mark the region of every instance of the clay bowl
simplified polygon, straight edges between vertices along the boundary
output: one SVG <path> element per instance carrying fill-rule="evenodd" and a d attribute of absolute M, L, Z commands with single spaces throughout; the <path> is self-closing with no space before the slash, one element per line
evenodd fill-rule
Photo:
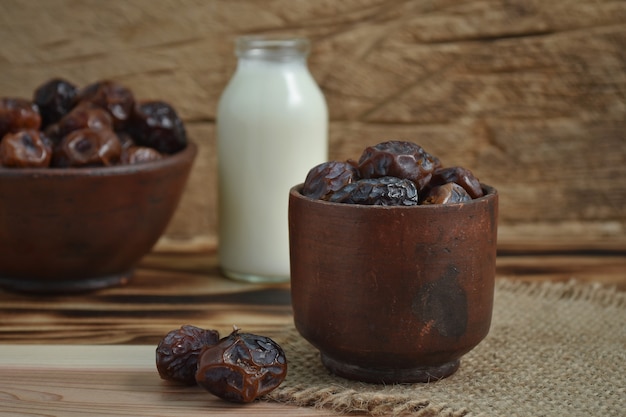
<path fill-rule="evenodd" d="M 139 164 L 108 167 L 53 169 L 22 169 L 0 168 L 0 286 L 12 290 L 45 293 L 73 292 L 98 289 L 125 283 L 131 278 L 135 264 L 150 250 L 164 231 L 178 204 L 197 152 L 197 146 L 190 142 L 184 150 L 157 161 Z"/>
<path fill-rule="evenodd" d="M 300 334 L 320 351 L 323 364 L 336 375 L 361 381 L 378 383 L 429 382 L 449 376 L 458 369 L 461 357 L 481 342 L 489 331 L 493 303 L 497 234 L 498 194 L 494 188 L 484 185 L 485 196 L 467 203 L 405 207 L 366 206 L 325 202 L 303 197 L 300 184 L 289 192 L 289 215 L 292 301 L 295 325 Z"/>

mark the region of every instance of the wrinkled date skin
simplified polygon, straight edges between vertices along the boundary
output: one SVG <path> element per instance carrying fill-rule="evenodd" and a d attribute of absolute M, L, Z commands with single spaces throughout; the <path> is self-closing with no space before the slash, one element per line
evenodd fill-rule
<path fill-rule="evenodd" d="M 56 133 L 58 138 L 62 138 L 74 131 L 87 128 L 89 129 L 96 130 L 106 129 L 111 130 L 113 129 L 113 122 L 111 117 L 106 110 L 87 103 L 83 103 L 75 107 L 58 122 L 58 129 Z"/>
<path fill-rule="evenodd" d="M 240 403 L 248 403 L 253 401 L 257 398 L 270 392 L 279 386 L 287 375 L 287 359 L 281 347 L 270 338 L 247 333 L 240 333 L 237 329 L 228 336 L 203 351 L 199 359 L 196 380 L 200 385 L 213 394 L 228 401 Z"/>
<path fill-rule="evenodd" d="M 52 151 L 50 145 L 42 134 L 36 130 L 23 130 L 18 132 L 6 134 L 0 143 L 0 165 L 8 167 L 30 168 L 47 167 L 50 165 Z"/>
<path fill-rule="evenodd" d="M 80 90 L 75 99 L 79 103 L 90 103 L 107 110 L 113 120 L 115 130 L 121 130 L 125 128 L 131 117 L 135 103 L 135 100 L 132 91 L 122 85 L 110 80 L 102 80 L 91 84 Z"/>
<path fill-rule="evenodd" d="M 129 132 L 138 145 L 146 146 L 153 148 L 162 153 L 171 154 L 183 149 L 186 145 L 187 141 L 186 132 L 183 124 L 173 107 L 166 103 L 161 101 L 146 101 L 136 105 L 134 113 L 128 127 Z"/>
<path fill-rule="evenodd" d="M 35 90 L 33 101 L 38 107 L 41 118 L 41 126 L 43 130 L 50 125 L 56 123 L 72 109 L 74 105 L 74 100 L 77 93 L 77 87 L 71 83 L 63 79 L 55 78 L 44 83 Z"/>
<path fill-rule="evenodd" d="M 464 188 L 471 198 L 478 198 L 483 196 L 483 191 L 479 181 L 470 170 L 462 167 L 449 167 L 437 169 L 433 173 L 432 178 L 428 186 L 430 188 L 446 184 L 447 183 L 455 183 Z"/>
<path fill-rule="evenodd" d="M 109 80 L 102 80 L 89 84 L 81 89 L 63 78 L 52 78 L 35 88 L 32 101 L 21 98 L 0 97 L 0 144 L 5 136 L 24 131 L 37 131 L 10 138 L 4 146 L 4 156 L 0 161 L 0 166 L 8 168 L 39 168 L 92 167 L 146 163 L 157 161 L 186 148 L 187 138 L 184 125 L 173 107 L 162 101 L 136 102 L 132 91 L 119 83 Z M 37 138 L 42 138 L 49 152 L 44 153 Z M 117 136 L 117 140 L 112 140 L 111 131 Z"/>
<path fill-rule="evenodd" d="M 328 200 L 332 202 L 351 204 L 374 205 L 381 205 L 385 206 L 394 205 L 412 206 L 418 204 L 418 192 L 415 185 L 411 180 L 392 177 L 380 177 L 382 178 L 362 179 L 347 185 L 332 194 Z"/>
<path fill-rule="evenodd" d="M 358 162 L 359 173 L 362 178 L 375 178 L 387 176 L 391 176 L 403 179 L 408 179 L 414 182 L 417 187 L 418 191 L 424 188 L 430 180 L 434 170 L 441 166 L 439 159 L 429 154 L 420 146 L 412 142 L 400 141 L 387 141 L 366 148 L 362 154 Z"/>
<path fill-rule="evenodd" d="M 327 200 L 332 194 L 346 185 L 358 180 L 359 176 L 358 172 L 355 166 L 348 162 L 330 161 L 318 165 L 311 169 L 307 175 L 303 187 L 302 194 L 310 198 L 317 199 Z"/>
<path fill-rule="evenodd" d="M 467 202 L 473 199 L 471 197 L 462 186 L 452 182 L 432 188 L 422 203 L 423 205 L 434 204 L 450 204 Z"/>
<path fill-rule="evenodd" d="M 132 147 L 137 146 L 133 138 L 128 133 L 124 132 L 118 132 L 120 131 L 116 132 L 121 143 L 123 149 L 128 149 Z"/>
<path fill-rule="evenodd" d="M 38 130 L 41 124 L 41 118 L 37 106 L 31 101 L 19 98 L 2 98 L 0 101 L 0 139 L 8 133 L 29 129 Z"/>
<path fill-rule="evenodd" d="M 134 146 L 124 147 L 122 142 L 122 154 L 120 160 L 121 164 L 135 164 L 142 163 L 159 160 L 163 158 L 162 154 L 152 148 L 140 146 Z"/>
<path fill-rule="evenodd" d="M 96 130 L 86 128 L 73 131 L 69 135 L 65 136 L 56 148 L 53 154 L 52 166 L 57 167 L 111 166 L 118 162 L 121 156 L 122 149 L 121 144 L 117 136 L 113 131 L 108 129 Z"/>
<path fill-rule="evenodd" d="M 156 364 L 159 375 L 162 379 L 176 382 L 188 385 L 196 385 L 195 373 L 197 369 L 198 357 L 202 351 L 208 347 L 216 344 L 220 340 L 219 333 L 215 330 L 207 330 L 191 325 L 183 325 L 178 329 L 170 331 L 159 343 L 156 350 Z"/>
<path fill-rule="evenodd" d="M 417 144 L 404 141 L 386 141 L 366 148 L 357 162 L 350 160 L 344 162 L 332 161 L 317 165 L 308 172 L 301 193 L 306 197 L 338 203 L 387 206 L 398 205 L 411 206 L 416 205 L 449 204 L 466 202 L 484 196 L 481 184 L 469 169 L 457 166 L 444 168 L 438 158 L 430 154 Z"/>

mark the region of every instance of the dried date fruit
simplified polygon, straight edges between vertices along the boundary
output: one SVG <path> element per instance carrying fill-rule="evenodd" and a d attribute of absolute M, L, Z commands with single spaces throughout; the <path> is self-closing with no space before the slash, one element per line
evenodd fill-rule
<path fill-rule="evenodd" d="M 159 152 L 152 148 L 139 146 L 130 146 L 130 147 L 123 149 L 120 161 L 121 164 L 135 164 L 159 160 L 163 157 Z"/>
<path fill-rule="evenodd" d="M 110 80 L 101 80 L 88 85 L 79 91 L 75 100 L 79 103 L 91 103 L 108 111 L 112 118 L 115 130 L 123 130 L 126 126 L 131 117 L 135 103 L 134 95 L 131 90 L 120 84 Z"/>
<path fill-rule="evenodd" d="M 41 118 L 36 104 L 28 100 L 19 98 L 2 98 L 0 101 L 0 138 L 4 137 L 5 134 L 29 129 L 38 130 L 41 125 Z"/>
<path fill-rule="evenodd" d="M 113 165 L 119 161 L 122 149 L 121 144 L 117 136 L 112 130 L 106 129 L 95 130 L 87 128 L 73 131 L 62 139 L 54 151 L 52 165 L 56 167 L 108 166 Z"/>
<path fill-rule="evenodd" d="M 156 350 L 156 364 L 158 372 L 162 379 L 173 381 L 189 385 L 195 385 L 196 381 L 195 377 L 199 355 L 206 348 L 215 344 L 219 341 L 219 333 L 214 330 L 208 330 L 190 325 L 184 325 L 177 329 L 170 331 L 159 343 Z"/>
<path fill-rule="evenodd" d="M 287 369 L 287 361 L 284 351 L 276 342 L 267 337 L 246 333 L 241 333 L 236 328 L 231 334 L 203 351 L 199 357 L 196 382 L 213 394 L 228 401 L 242 403 L 248 403 L 278 387 L 286 377 Z"/>
<path fill-rule="evenodd" d="M 418 192 L 415 184 L 412 180 L 389 177 L 362 179 L 347 185 L 338 190 L 327 199 L 332 202 L 351 204 L 374 205 L 381 205 L 386 206 L 395 205 L 412 206 L 418 204 Z"/>
<path fill-rule="evenodd" d="M 387 141 L 366 148 L 362 154 L 358 162 L 359 173 L 362 178 L 376 178 L 390 176 L 413 181 L 419 192 L 430 181 L 433 171 L 441 166 L 439 159 L 428 153 L 420 146 L 414 143 L 405 141 Z"/>
<path fill-rule="evenodd" d="M 312 168 L 308 173 L 303 186 L 302 194 L 310 198 L 326 200 L 330 195 L 344 186 L 353 182 L 359 179 L 358 171 L 354 165 L 348 162 L 330 161 L 319 164 Z"/>
<path fill-rule="evenodd" d="M 463 187 L 455 183 L 448 183 L 443 185 L 432 188 L 428 194 L 422 202 L 423 205 L 436 204 L 450 204 L 466 202 L 472 200 L 471 196 L 467 193 Z"/>
<path fill-rule="evenodd" d="M 38 130 L 49 148 L 53 149 L 51 167 L 107 166 L 122 163 L 137 163 L 157 160 L 186 147 L 187 139 L 183 122 L 169 104 L 159 101 L 136 103 L 132 91 L 120 84 L 109 80 L 94 82 L 81 89 L 63 78 L 52 78 L 37 87 L 34 92 L 32 101 L 18 98 L 0 98 L 0 142 L 6 134 L 26 130 Z M 31 160 L 20 163 L 7 159 L 7 163 L 16 166 L 36 163 Z M 112 141 L 109 131 L 117 133 L 118 141 Z M 104 133 L 86 133 L 85 129 Z M 35 149 L 29 145 L 26 149 L 31 152 Z M 72 133 L 81 130 L 80 134 Z M 124 153 L 118 152 L 119 147 Z"/>
<path fill-rule="evenodd" d="M 88 103 L 82 103 L 75 107 L 58 122 L 58 136 L 62 138 L 74 131 L 87 128 L 94 130 L 108 129 L 109 130 L 113 129 L 113 122 L 111 117 L 107 111 L 101 108 Z"/>
<path fill-rule="evenodd" d="M 132 118 L 129 124 L 128 131 L 137 143 L 137 144 L 153 148 L 162 153 L 171 154 L 183 149 L 186 145 L 187 141 L 186 132 L 183 123 L 172 106 L 162 101 L 146 101 L 136 105 Z"/>
<path fill-rule="evenodd" d="M 127 149 L 136 145 L 135 141 L 132 138 L 127 132 L 120 131 L 116 132 L 116 133 L 122 145 L 122 149 Z"/>
<path fill-rule="evenodd" d="M 15 133 L 7 133 L 0 142 L 0 165 L 7 167 L 29 168 L 36 167 L 49 167 L 51 159 L 51 146 L 42 133 L 36 130 L 22 130 Z"/>
<path fill-rule="evenodd" d="M 483 191 L 479 180 L 475 177 L 471 171 L 465 168 L 456 166 L 458 167 L 453 167 L 441 168 L 434 171 L 431 180 L 427 186 L 431 188 L 449 183 L 456 183 L 465 189 L 471 198 L 478 198 L 483 196 Z"/>
<path fill-rule="evenodd" d="M 50 125 L 56 123 L 72 109 L 74 105 L 74 100 L 77 93 L 77 87 L 71 83 L 61 78 L 54 78 L 44 83 L 35 90 L 33 101 L 38 107 L 41 117 L 41 128 L 44 129 Z"/>
<path fill-rule="evenodd" d="M 350 204 L 383 205 L 448 204 L 462 202 L 483 196 L 482 185 L 469 169 L 458 167 L 443 168 L 439 159 L 428 153 L 420 146 L 412 142 L 400 141 L 387 141 L 366 148 L 357 162 L 349 160 L 345 162 L 332 161 L 317 165 L 309 171 L 302 189 L 302 194 L 308 197 L 329 201 Z M 407 186 L 407 181 L 413 183 L 414 187 Z M 350 170 L 356 168 L 356 173 Z"/>
<path fill-rule="evenodd" d="M 55 145 L 59 143 L 62 138 L 59 128 L 58 122 L 47 126 L 44 130 L 45 137 L 49 139 Z"/>

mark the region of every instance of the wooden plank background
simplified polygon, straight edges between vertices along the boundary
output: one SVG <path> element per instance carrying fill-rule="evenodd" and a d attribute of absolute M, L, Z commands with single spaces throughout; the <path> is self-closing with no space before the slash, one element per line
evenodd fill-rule
<path fill-rule="evenodd" d="M 133 89 L 137 97 L 169 100 L 184 118 L 191 138 L 200 145 L 200 152 L 181 206 L 158 247 L 162 249 L 198 249 L 216 246 L 216 165 L 214 127 L 217 101 L 236 64 L 232 47 L 236 35 L 294 33 L 310 37 L 314 45 L 309 64 L 327 99 L 330 111 L 330 159 L 356 158 L 364 146 L 388 139 L 413 140 L 440 157 L 446 165 L 462 165 L 472 169 L 482 181 L 495 186 L 501 194 L 500 245 L 503 250 L 626 250 L 626 22 L 626 2 L 607 0 L 458 0 L 273 0 L 269 1 L 215 0 L 46 0 L 0 0 L 0 96 L 31 96 L 34 88 L 53 76 L 62 76 L 80 85 L 104 78 L 115 79 Z"/>

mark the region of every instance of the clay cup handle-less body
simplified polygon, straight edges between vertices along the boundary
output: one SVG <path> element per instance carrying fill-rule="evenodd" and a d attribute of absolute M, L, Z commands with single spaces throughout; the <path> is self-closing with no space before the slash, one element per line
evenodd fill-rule
<path fill-rule="evenodd" d="M 489 331 L 493 303 L 497 234 L 498 194 L 494 188 L 484 185 L 485 196 L 465 203 L 406 207 L 392 206 L 367 206 L 324 202 L 304 197 L 296 186 L 290 191 L 289 202 L 291 286 L 295 326 L 302 336 L 320 350 L 323 364 L 337 375 L 362 381 L 383 383 L 429 381 L 449 376 L 457 370 L 460 358 L 482 341 Z"/>

